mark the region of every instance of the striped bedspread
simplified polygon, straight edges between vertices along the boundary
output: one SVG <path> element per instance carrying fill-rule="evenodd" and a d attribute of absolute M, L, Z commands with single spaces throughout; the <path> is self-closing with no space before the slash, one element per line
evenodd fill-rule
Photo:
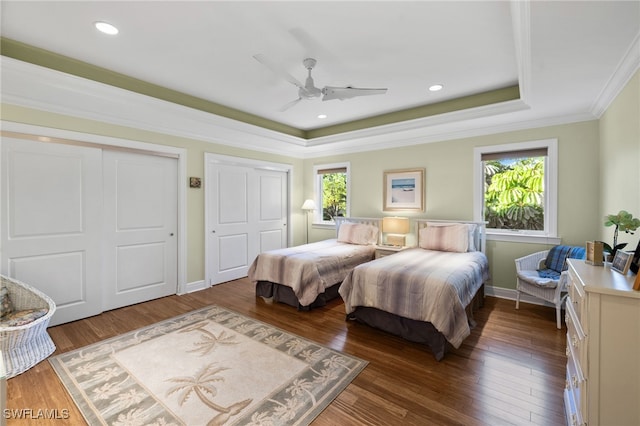
<path fill-rule="evenodd" d="M 344 301 L 347 314 L 352 313 L 357 306 L 372 307 L 407 318 L 429 322 L 455 347 L 459 347 L 462 342 L 470 333 L 465 307 L 470 303 L 478 289 L 489 277 L 488 260 L 482 252 L 457 253 L 436 251 L 413 248 L 356 267 L 345 279 L 339 290 Z"/>
<path fill-rule="evenodd" d="M 252 282 L 267 281 L 291 287 L 302 306 L 306 306 L 312 303 L 319 294 L 323 293 L 327 287 L 342 282 L 345 277 L 355 266 L 373 259 L 375 254 L 375 245 L 360 245 L 337 242 L 336 238 L 298 246 L 270 251 L 260 254 L 251 265 L 248 271 L 248 277 Z"/>

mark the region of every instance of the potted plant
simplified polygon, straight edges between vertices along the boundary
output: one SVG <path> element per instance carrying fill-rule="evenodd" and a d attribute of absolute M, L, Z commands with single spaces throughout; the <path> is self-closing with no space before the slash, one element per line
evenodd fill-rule
<path fill-rule="evenodd" d="M 634 231 L 640 227 L 640 219 L 634 218 L 631 214 L 624 210 L 622 210 L 616 215 L 606 215 L 604 224 L 606 227 L 615 226 L 613 241 L 613 245 L 612 246 L 606 243 L 603 243 L 604 251 L 609 253 L 612 260 L 615 256 L 617 250 L 624 248 L 628 243 L 622 243 L 618 244 L 618 235 L 620 231 L 634 235 Z"/>

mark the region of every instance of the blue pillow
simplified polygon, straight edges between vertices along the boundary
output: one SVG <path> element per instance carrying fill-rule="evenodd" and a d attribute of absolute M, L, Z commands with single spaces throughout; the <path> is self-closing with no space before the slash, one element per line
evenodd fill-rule
<path fill-rule="evenodd" d="M 539 276 L 544 278 L 559 279 L 561 272 L 567 269 L 566 259 L 569 258 L 584 259 L 586 255 L 586 251 L 584 247 L 578 246 L 573 246 L 559 245 L 551 248 L 545 261 L 546 268 L 537 271 Z"/>

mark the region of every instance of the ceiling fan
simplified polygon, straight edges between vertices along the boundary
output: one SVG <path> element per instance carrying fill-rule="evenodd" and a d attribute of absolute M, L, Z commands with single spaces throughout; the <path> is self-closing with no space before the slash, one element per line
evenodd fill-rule
<path fill-rule="evenodd" d="M 326 86 L 321 89 L 315 86 L 311 73 L 317 62 L 314 58 L 307 58 L 303 60 L 303 66 L 309 71 L 304 85 L 294 77 L 277 64 L 271 61 L 264 55 L 260 54 L 255 54 L 254 58 L 285 80 L 298 87 L 298 98 L 288 103 L 279 110 L 284 111 L 292 107 L 304 99 L 313 99 L 322 96 L 322 101 L 337 99 L 342 100 L 363 96 L 382 94 L 386 93 L 387 88 L 358 88 L 350 86 L 342 87 Z"/>

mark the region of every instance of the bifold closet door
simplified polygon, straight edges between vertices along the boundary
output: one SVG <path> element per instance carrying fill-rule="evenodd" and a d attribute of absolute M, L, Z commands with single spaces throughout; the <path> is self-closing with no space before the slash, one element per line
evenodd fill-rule
<path fill-rule="evenodd" d="M 102 313 L 101 294 L 102 272 L 101 246 L 102 218 L 102 153 L 101 149 L 48 143 L 2 137 L 2 203 L 1 222 L 2 272 L 32 285 L 47 294 L 56 302 L 57 309 L 50 325 L 58 324 Z"/>
<path fill-rule="evenodd" d="M 103 158 L 104 192 L 104 279 L 104 309 L 108 310 L 177 293 L 177 169 L 177 159 L 173 158 L 117 151 L 104 151 Z"/>
<path fill-rule="evenodd" d="M 249 266 L 260 252 L 286 247 L 288 235 L 287 230 L 287 200 L 288 176 L 287 172 L 261 169 L 257 167 L 225 164 L 213 162 L 207 164 L 206 195 L 208 222 L 207 239 L 207 284 L 212 285 L 247 276 Z"/>

